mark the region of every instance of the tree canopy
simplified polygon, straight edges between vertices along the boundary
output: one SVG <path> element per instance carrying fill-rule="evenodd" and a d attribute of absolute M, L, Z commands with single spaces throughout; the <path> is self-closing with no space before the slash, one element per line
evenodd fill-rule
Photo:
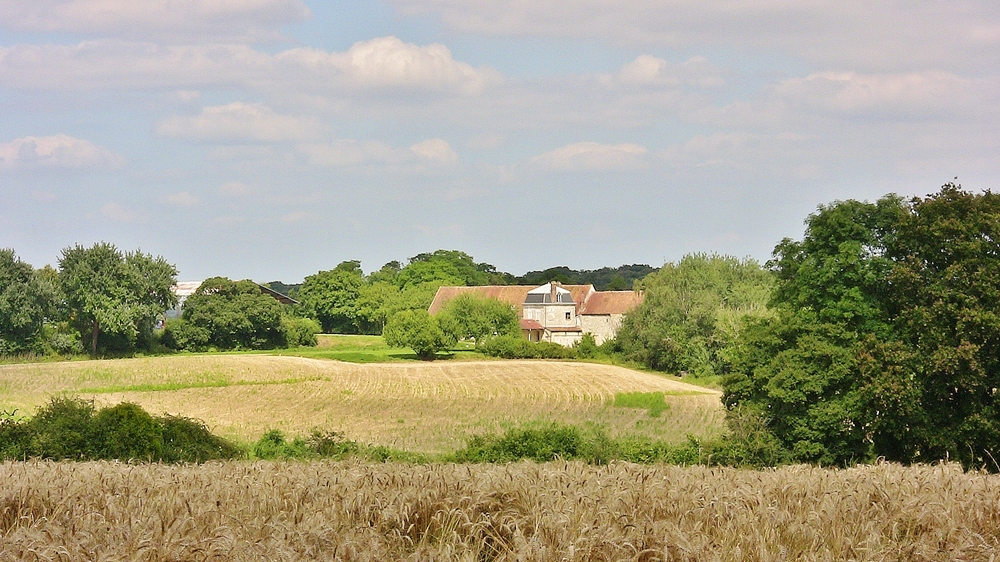
<path fill-rule="evenodd" d="M 37 272 L 28 264 L 20 260 L 11 249 L 0 249 L 0 354 L 7 354 L 39 350 L 42 345 L 42 330 L 44 322 L 53 312 L 55 307 L 55 287 L 44 275 Z"/>
<path fill-rule="evenodd" d="M 821 207 L 808 220 L 803 241 L 784 240 L 776 247 L 772 264 L 778 279 L 773 303 L 779 315 L 748 323 L 735 356 L 733 374 L 726 380 L 724 400 L 729 408 L 755 411 L 797 460 L 827 463 L 845 463 L 879 456 L 902 462 L 924 462 L 947 458 L 959 460 L 969 466 L 993 466 L 989 454 L 1000 449 L 1000 415 L 996 393 L 1000 380 L 1000 195 L 966 193 L 958 185 L 946 184 L 938 193 L 905 201 L 891 194 L 874 203 L 844 201 Z"/>
<path fill-rule="evenodd" d="M 669 263 L 636 284 L 645 294 L 644 302 L 635 310 L 627 314 L 613 346 L 628 359 L 642 363 L 651 368 L 675 373 L 688 372 L 704 375 L 725 371 L 724 349 L 736 339 L 743 316 L 764 316 L 770 313 L 766 307 L 774 281 L 773 276 L 754 260 L 707 254 L 690 254 L 675 263 Z"/>
<path fill-rule="evenodd" d="M 443 324 L 452 331 L 457 339 L 474 340 L 478 343 L 489 337 L 510 335 L 520 336 L 519 318 L 513 306 L 501 301 L 472 294 L 462 294 L 450 300 L 438 314 Z"/>
<path fill-rule="evenodd" d="M 155 319 L 176 303 L 176 298 L 171 289 L 176 282 L 177 269 L 161 257 L 155 257 L 138 251 L 122 253 L 112 244 L 101 241 L 88 249 L 78 245 L 64 249 L 59 260 L 59 277 L 70 315 L 93 354 L 97 354 L 99 338 L 102 334 L 120 336 L 130 348 L 151 338 Z"/>

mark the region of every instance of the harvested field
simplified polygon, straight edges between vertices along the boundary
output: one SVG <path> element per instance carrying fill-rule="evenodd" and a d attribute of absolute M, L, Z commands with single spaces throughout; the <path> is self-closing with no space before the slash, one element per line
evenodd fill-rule
<path fill-rule="evenodd" d="M 644 466 L 621 463 L 598 467 L 574 463 L 494 465 L 429 465 L 342 463 L 224 463 L 190 466 L 31 462 L 0 464 L 0 561 L 71 560 L 361 560 L 535 560 L 539 561 L 662 560 L 776 561 L 781 560 L 996 560 L 1000 555 L 1000 476 L 963 473 L 957 465 L 919 466 L 877 465 L 838 471 L 800 466 L 760 472 L 698 467 Z"/>
<path fill-rule="evenodd" d="M 131 400 L 154 414 L 166 413 L 203 419 L 217 433 L 253 441 L 268 429 L 277 428 L 289 434 L 306 434 L 311 428 L 333 429 L 361 442 L 427 453 L 449 452 L 461 447 L 469 434 L 492 431 L 534 420 L 549 420 L 572 424 L 599 423 L 613 435 L 638 435 L 679 443 L 689 434 L 706 438 L 721 431 L 723 415 L 718 392 L 690 385 L 666 377 L 613 366 L 573 362 L 511 361 L 357 364 L 304 358 L 255 355 L 193 355 L 114 360 L 10 365 L 0 365 L 0 409 L 18 409 L 28 414 L 55 394 L 68 393 L 95 400 L 99 406 Z M 643 409 L 613 407 L 616 392 L 663 392 L 669 407 L 656 418 Z"/>

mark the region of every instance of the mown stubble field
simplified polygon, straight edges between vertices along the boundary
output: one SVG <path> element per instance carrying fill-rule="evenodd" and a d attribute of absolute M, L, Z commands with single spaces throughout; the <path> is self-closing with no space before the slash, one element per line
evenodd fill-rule
<path fill-rule="evenodd" d="M 450 452 L 462 447 L 470 434 L 495 431 L 540 419 L 571 424 L 598 423 L 613 436 L 634 435 L 676 443 L 690 435 L 709 438 L 721 432 L 724 414 L 717 391 L 688 385 L 668 377 L 613 366 L 576 362 L 520 361 L 458 361 L 357 364 L 307 358 L 254 355 L 182 355 L 162 357 L 74 362 L 0 365 L 0 408 L 28 415 L 54 395 L 66 394 L 95 400 L 98 406 L 131 401 L 156 414 L 168 413 L 202 419 L 217 433 L 249 442 L 274 427 L 290 435 L 305 435 L 313 428 L 338 431 L 360 442 L 431 454 Z M 613 407 L 614 394 L 621 392 L 663 392 L 669 408 L 655 418 L 642 409 Z"/>
<path fill-rule="evenodd" d="M 0 561 L 77 560 L 280 560 L 287 561 L 486 560 L 537 561 L 660 560 L 776 561 L 993 560 L 1000 558 L 1000 476 L 964 472 L 956 465 L 921 466 L 875 465 L 842 470 L 797 466 L 768 471 L 614 463 L 606 467 L 559 462 L 536 465 L 370 464 L 351 461 L 302 463 L 230 462 L 188 467 L 150 464 L 21 462 L 0 464 Z"/>

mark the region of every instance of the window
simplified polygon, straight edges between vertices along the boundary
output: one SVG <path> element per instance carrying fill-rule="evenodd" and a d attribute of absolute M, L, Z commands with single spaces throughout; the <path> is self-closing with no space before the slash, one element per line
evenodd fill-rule
<path fill-rule="evenodd" d="M 571 320 L 571 312 L 566 312 L 565 315 L 565 319 L 567 320 Z"/>

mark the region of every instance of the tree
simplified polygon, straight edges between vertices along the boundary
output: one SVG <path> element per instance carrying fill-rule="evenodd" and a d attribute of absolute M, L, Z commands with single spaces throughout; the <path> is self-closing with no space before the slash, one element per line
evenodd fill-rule
<path fill-rule="evenodd" d="M 332 270 L 325 271 L 306 277 L 299 291 L 299 300 L 310 315 L 319 320 L 326 333 L 357 333 L 360 327 L 358 321 L 357 302 L 365 282 L 359 261 L 353 260 L 342 262 Z"/>
<path fill-rule="evenodd" d="M 987 192 L 977 196 L 949 183 L 937 194 L 905 201 L 891 194 L 874 203 L 847 201 L 824 206 L 808 219 L 805 237 L 800 241 L 784 240 L 776 249 L 772 264 L 779 279 L 773 303 L 779 310 L 778 317 L 750 323 L 741 334 L 732 375 L 724 382 L 724 400 L 729 408 L 746 408 L 757 412 L 796 460 L 842 463 L 878 456 L 900 462 L 927 462 L 950 457 L 969 466 L 998 468 L 988 455 L 1000 449 L 1000 410 L 995 389 L 1000 387 L 1000 271 L 1000 196 Z"/>
<path fill-rule="evenodd" d="M 12 249 L 0 249 L 0 355 L 41 349 L 42 343 L 42 325 L 54 310 L 55 288 L 47 280 L 44 273 L 35 272 L 31 266 L 18 258 Z"/>
<path fill-rule="evenodd" d="M 232 281 L 223 277 L 214 277 L 205 281 L 185 301 L 180 322 L 168 322 L 165 338 L 175 347 L 193 349 L 211 345 L 218 349 L 267 349 L 287 346 L 287 328 L 282 323 L 283 315 L 282 305 L 273 298 L 262 293 L 258 285 L 250 280 Z"/>
<path fill-rule="evenodd" d="M 684 257 L 677 264 L 667 263 L 661 270 L 646 277 L 638 285 L 645 293 L 644 303 L 627 315 L 613 345 L 629 359 L 640 362 L 654 369 L 677 373 L 682 371 L 709 374 L 725 370 L 724 348 L 735 339 L 742 318 L 746 316 L 765 316 L 770 314 L 767 304 L 774 281 L 772 274 L 750 259 L 741 260 L 727 256 L 692 254 Z"/>
<path fill-rule="evenodd" d="M 519 319 L 516 311 L 512 305 L 495 299 L 469 294 L 464 294 L 456 297 L 448 302 L 438 314 L 439 322 L 445 321 L 450 329 L 458 339 L 470 339 L 479 342 L 488 337 L 508 335 L 520 335 Z"/>
<path fill-rule="evenodd" d="M 177 303 L 171 288 L 176 282 L 177 269 L 160 257 L 153 257 L 138 251 L 122 253 L 112 244 L 101 242 L 88 249 L 78 245 L 64 249 L 59 260 L 60 281 L 71 317 L 93 354 L 97 354 L 99 337 L 103 334 L 116 334 L 124 338 L 129 347 L 150 342 L 155 318 Z"/>
<path fill-rule="evenodd" d="M 438 351 L 447 349 L 457 342 L 454 334 L 442 329 L 436 318 L 431 316 L 424 310 L 407 310 L 395 314 L 390 319 L 384 331 L 383 336 L 387 345 L 394 347 L 410 347 L 421 359 L 433 359 Z"/>

